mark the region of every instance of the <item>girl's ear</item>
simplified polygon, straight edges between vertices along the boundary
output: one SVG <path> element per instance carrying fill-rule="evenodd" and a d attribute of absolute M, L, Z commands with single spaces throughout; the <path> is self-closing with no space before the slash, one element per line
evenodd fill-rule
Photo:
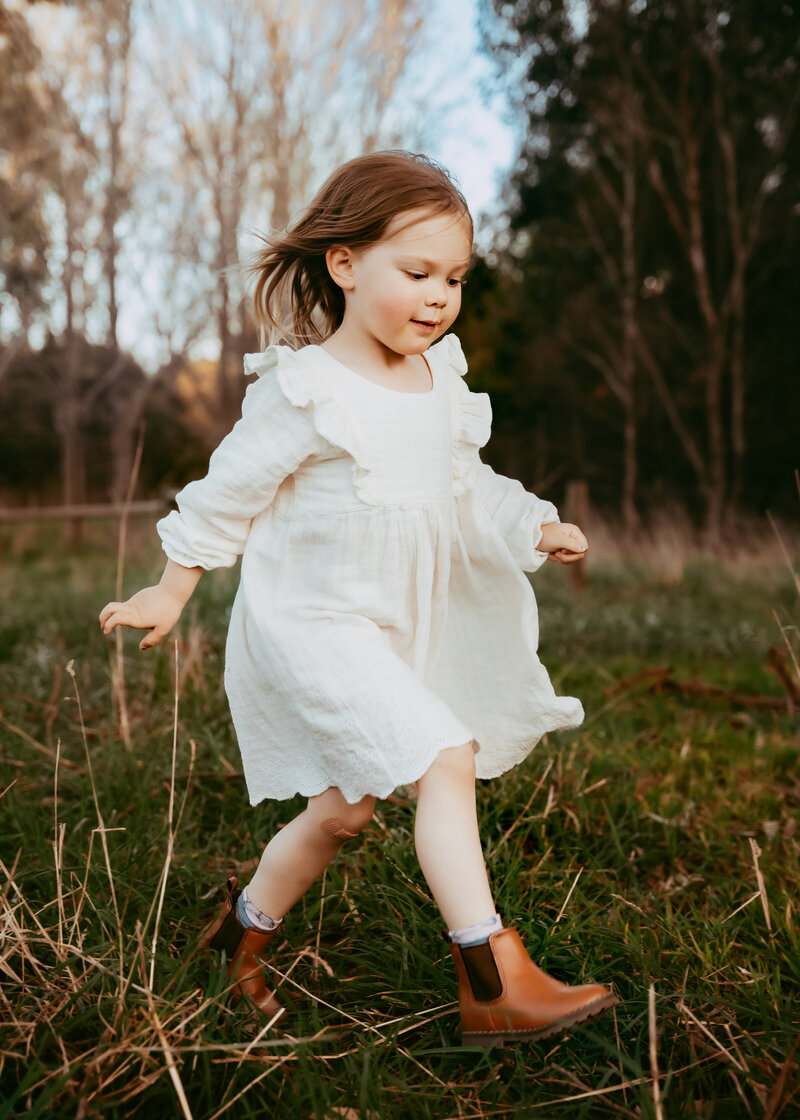
<path fill-rule="evenodd" d="M 351 251 L 345 247 L 336 247 L 326 251 L 325 258 L 328 271 L 334 283 L 344 290 L 352 290 L 355 285 L 353 270 L 353 256 Z"/>

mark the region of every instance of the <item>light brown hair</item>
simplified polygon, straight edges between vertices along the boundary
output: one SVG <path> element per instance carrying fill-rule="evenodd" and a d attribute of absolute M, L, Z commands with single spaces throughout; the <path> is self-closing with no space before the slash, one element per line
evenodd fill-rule
<path fill-rule="evenodd" d="M 255 319 L 270 342 L 284 340 L 299 345 L 323 342 L 341 325 L 345 307 L 343 291 L 330 277 L 324 254 L 337 245 L 359 250 L 379 242 L 393 218 L 412 210 L 426 210 L 432 215 L 451 212 L 467 219 L 472 233 L 472 221 L 465 198 L 445 169 L 427 156 L 402 150 L 388 150 L 360 156 L 341 165 L 326 181 L 297 220 L 283 230 L 263 237 L 264 245 L 255 255 L 248 270 L 257 277 L 254 294 Z"/>

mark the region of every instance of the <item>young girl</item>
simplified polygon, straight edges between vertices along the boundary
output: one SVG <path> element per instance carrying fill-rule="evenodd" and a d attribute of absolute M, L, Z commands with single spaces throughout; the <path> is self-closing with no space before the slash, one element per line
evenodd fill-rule
<path fill-rule="evenodd" d="M 261 960 L 283 917 L 317 879 L 345 841 L 357 838 L 371 819 L 375 804 L 400 785 L 416 783 L 415 847 L 423 874 L 442 915 L 457 975 L 463 1043 L 543 1038 L 614 1005 L 617 997 L 599 983 L 568 987 L 531 962 L 516 928 L 504 926 L 493 902 L 476 819 L 475 779 L 498 776 L 524 759 L 546 731 L 579 725 L 584 715 L 578 699 L 557 696 L 538 657 L 537 608 L 528 577 L 547 559 L 566 564 L 581 559 L 587 546 L 580 528 L 560 523 L 556 509 L 479 459 L 492 425 L 490 398 L 465 386 L 466 363 L 456 336 L 446 334 L 456 318 L 472 248 L 473 224 L 464 198 L 443 169 L 424 156 L 390 150 L 350 160 L 329 178 L 297 222 L 267 241 L 256 262 L 256 314 L 274 338 L 292 341 L 244 357 L 245 373 L 259 376 L 247 389 L 241 417 L 211 457 L 207 476 L 186 486 L 157 528 L 168 560 L 159 584 L 103 608 L 99 620 L 106 635 L 120 624 L 148 630 L 139 648 L 153 647 L 173 628 L 203 571 L 243 561 L 227 639 L 225 682 L 251 804 L 303 794 L 308 806 L 272 838 L 244 891 L 229 878 L 226 902 L 200 943 L 226 952 L 233 990 L 271 1017 L 281 1005 L 267 986 Z"/>

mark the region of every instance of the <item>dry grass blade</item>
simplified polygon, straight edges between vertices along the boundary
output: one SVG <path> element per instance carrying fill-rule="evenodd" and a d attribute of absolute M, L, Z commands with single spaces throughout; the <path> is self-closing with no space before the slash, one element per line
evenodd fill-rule
<path fill-rule="evenodd" d="M 72 679 L 82 738 L 91 785 L 92 794 L 98 821 L 98 828 L 104 853 L 112 901 L 117 924 L 119 957 L 119 974 L 121 983 L 124 969 L 124 959 L 122 935 L 122 926 L 108 847 L 106 837 L 106 830 L 99 802 L 92 765 L 76 674 L 74 668 L 74 661 L 70 660 L 66 667 L 68 673 Z"/>
<path fill-rule="evenodd" d="M 144 435 L 144 423 L 139 426 L 138 439 L 119 524 L 115 594 L 116 601 L 120 601 L 122 597 L 123 577 L 129 515 L 138 476 L 142 455 Z M 124 651 L 122 627 L 117 627 L 115 634 L 115 657 L 112 669 L 112 692 L 117 704 L 121 737 L 127 750 L 132 751 L 133 747 L 127 703 L 124 668 Z"/>
<path fill-rule="evenodd" d="M 19 727 L 6 718 L 0 712 L 0 722 L 29 745 L 39 752 L 51 758 L 53 757 L 53 751 L 44 744 L 40 742 L 23 729 Z"/>
<path fill-rule="evenodd" d="M 58 811 L 58 778 L 61 747 L 60 737 L 57 741 L 56 756 L 54 771 L 54 828 L 53 847 L 56 881 L 58 920 L 58 949 L 59 959 L 62 959 L 63 949 L 63 927 L 66 920 L 63 893 L 63 847 L 66 828 L 65 823 L 59 828 Z"/>
<path fill-rule="evenodd" d="M 315 980 L 319 972 L 320 950 L 323 916 L 324 911 L 327 876 L 327 866 L 323 871 L 321 880 L 320 895 L 320 906 L 318 923 L 316 936 L 315 951 L 316 961 L 314 967 Z"/>
<path fill-rule="evenodd" d="M 265 1070 L 246 1085 L 239 1093 L 210 1116 L 207 1120 L 217 1120 L 248 1092 L 264 1081 L 264 1079 L 287 1063 L 295 1058 L 295 1054 L 289 1054 L 277 1060 Z"/>
<path fill-rule="evenodd" d="M 788 654 L 775 645 L 769 649 L 768 665 L 778 678 L 786 694 L 787 708 L 789 714 L 793 715 L 800 705 L 800 677 L 794 652 L 791 647 L 785 627 L 781 627 L 783 640 L 787 647 Z M 791 658 L 797 679 L 793 677 L 787 665 L 787 660 Z M 773 614 L 777 619 L 777 614 L 773 610 Z"/>
<path fill-rule="evenodd" d="M 582 1094 L 591 1094 L 593 1091 L 591 1087 L 571 1070 L 559 1065 L 551 1067 L 557 1071 L 568 1084 L 581 1091 Z M 604 1109 L 617 1115 L 623 1116 L 629 1120 L 639 1120 L 639 1113 L 631 1111 L 627 1104 L 618 1103 L 607 1097 L 603 1101 Z"/>
<path fill-rule="evenodd" d="M 527 1109 L 531 1111 L 543 1108 L 552 1108 L 557 1105 L 604 1096 L 617 1092 L 622 1092 L 640 1085 L 646 1085 L 651 1083 L 651 1077 L 643 1076 L 597 1089 L 587 1090 L 578 1094 L 563 1097 L 528 1105 Z M 673 1075 L 677 1075 L 699 1067 L 710 1059 L 702 1058 L 690 1064 L 673 1070 Z"/>
<path fill-rule="evenodd" d="M 768 930 L 771 932 L 771 921 L 767 894 L 765 884 L 759 863 L 759 858 L 762 853 L 760 848 L 754 838 L 750 837 L 749 842 L 753 859 L 754 866 L 758 889 Z"/>
<path fill-rule="evenodd" d="M 152 988 L 154 982 L 155 956 L 158 934 L 165 896 L 168 874 L 173 855 L 175 835 L 173 825 L 177 744 L 179 689 L 179 664 L 178 641 L 174 640 L 174 694 L 172 750 L 170 784 L 169 795 L 167 853 L 161 875 L 160 887 L 151 948 L 149 983 Z"/>
<path fill-rule="evenodd" d="M 789 551 L 771 512 L 767 509 L 767 517 L 769 521 L 779 545 L 784 560 L 792 576 L 798 595 L 800 595 L 800 576 L 794 569 Z"/>
<path fill-rule="evenodd" d="M 45 976 L 42 967 L 33 954 L 30 947 L 37 939 L 31 938 L 28 931 L 24 929 L 17 920 L 14 911 L 9 908 L 6 913 L 6 921 L 18 938 L 18 951 L 30 963 L 31 967 L 40 979 L 44 982 Z M 9 885 L 16 892 L 21 908 L 25 909 L 33 920 L 41 935 L 41 941 L 56 954 L 56 945 L 49 933 L 23 895 L 20 887 L 14 877 L 14 870 L 10 871 L 0 858 L 0 869 L 6 877 Z M 75 976 L 68 967 L 66 971 L 74 987 L 78 983 Z"/>
<path fill-rule="evenodd" d="M 251 1052 L 263 1039 L 266 1034 L 280 1018 L 285 1012 L 285 1008 L 281 1007 L 276 1012 L 245 1047 L 241 1055 L 242 1060 L 248 1057 Z"/>
<path fill-rule="evenodd" d="M 192 1115 L 179 1073 L 176 1062 L 154 1004 L 151 988 L 146 986 L 146 997 L 152 1021 L 161 1044 L 169 1075 L 175 1089 L 185 1120 L 193 1120 Z M 136 933 L 142 966 L 144 959 L 144 949 L 141 925 L 137 923 Z"/>
<path fill-rule="evenodd" d="M 731 1063 L 738 1072 L 743 1073 L 747 1070 L 738 1060 L 714 1035 L 697 1017 L 685 1003 L 682 999 L 677 1006 L 679 1011 L 692 1021 L 709 1040 L 718 1051 Z"/>
<path fill-rule="evenodd" d="M 555 922 L 558 923 L 562 918 L 566 910 L 568 904 L 577 885 L 579 879 L 583 871 L 583 866 L 578 871 L 572 883 L 569 891 L 563 903 Z"/>
<path fill-rule="evenodd" d="M 790 1077 L 794 1069 L 794 1057 L 800 1043 L 800 1034 L 795 1040 L 789 1053 L 779 1072 L 765 1109 L 764 1120 L 776 1120 L 786 1100 L 784 1100 Z"/>
<path fill-rule="evenodd" d="M 297 981 L 290 978 L 289 973 L 284 973 L 272 964 L 268 967 L 281 979 L 290 983 L 301 991 L 310 999 L 342 1016 L 360 1028 L 378 1036 L 382 1044 L 389 1040 L 389 1036 L 382 1034 L 379 1027 L 355 1016 L 329 1003 L 320 997 L 315 995 Z M 444 1082 L 418 1060 L 405 1048 L 398 1046 L 397 1049 L 399 1053 L 418 1066 L 434 1081 L 441 1086 L 444 1086 Z M 415 1027 L 422 1025 L 422 1022 L 414 1024 Z"/>
<path fill-rule="evenodd" d="M 649 986 L 648 1001 L 649 1047 L 650 1070 L 652 1079 L 652 1087 L 654 1108 L 656 1120 L 663 1120 L 663 1110 L 661 1101 L 657 1052 L 657 1028 L 656 1015 L 655 984 L 651 981 Z"/>
<path fill-rule="evenodd" d="M 760 889 L 752 895 L 734 911 L 723 919 L 721 924 L 723 924 L 750 905 L 752 902 L 761 897 Z"/>
<path fill-rule="evenodd" d="M 524 807 L 513 822 L 492 848 L 487 851 L 487 861 L 495 850 L 506 843 L 511 835 L 525 816 L 542 787 L 548 776 L 555 761 L 551 758 Z"/>
<path fill-rule="evenodd" d="M 800 688 L 800 663 L 798 660 L 797 655 L 789 640 L 788 633 L 789 627 L 784 626 L 781 622 L 777 612 L 773 610 L 772 614 L 781 632 L 783 640 L 787 650 L 788 655 L 791 660 L 797 680 L 796 685 Z"/>

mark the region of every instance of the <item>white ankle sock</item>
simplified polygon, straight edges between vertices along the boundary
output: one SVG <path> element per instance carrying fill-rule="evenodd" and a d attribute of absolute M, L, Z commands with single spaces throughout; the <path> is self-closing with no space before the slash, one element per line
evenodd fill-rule
<path fill-rule="evenodd" d="M 460 929 L 448 930 L 448 935 L 451 941 L 460 945 L 466 945 L 482 943 L 488 941 L 490 935 L 504 928 L 499 914 L 495 913 L 494 915 L 477 924 Z"/>
<path fill-rule="evenodd" d="M 247 886 L 242 891 L 236 905 L 237 916 L 241 924 L 247 928 L 252 927 L 267 931 L 274 929 L 281 923 L 282 919 L 277 920 L 273 919 L 259 910 L 250 899 L 247 893 Z"/>

